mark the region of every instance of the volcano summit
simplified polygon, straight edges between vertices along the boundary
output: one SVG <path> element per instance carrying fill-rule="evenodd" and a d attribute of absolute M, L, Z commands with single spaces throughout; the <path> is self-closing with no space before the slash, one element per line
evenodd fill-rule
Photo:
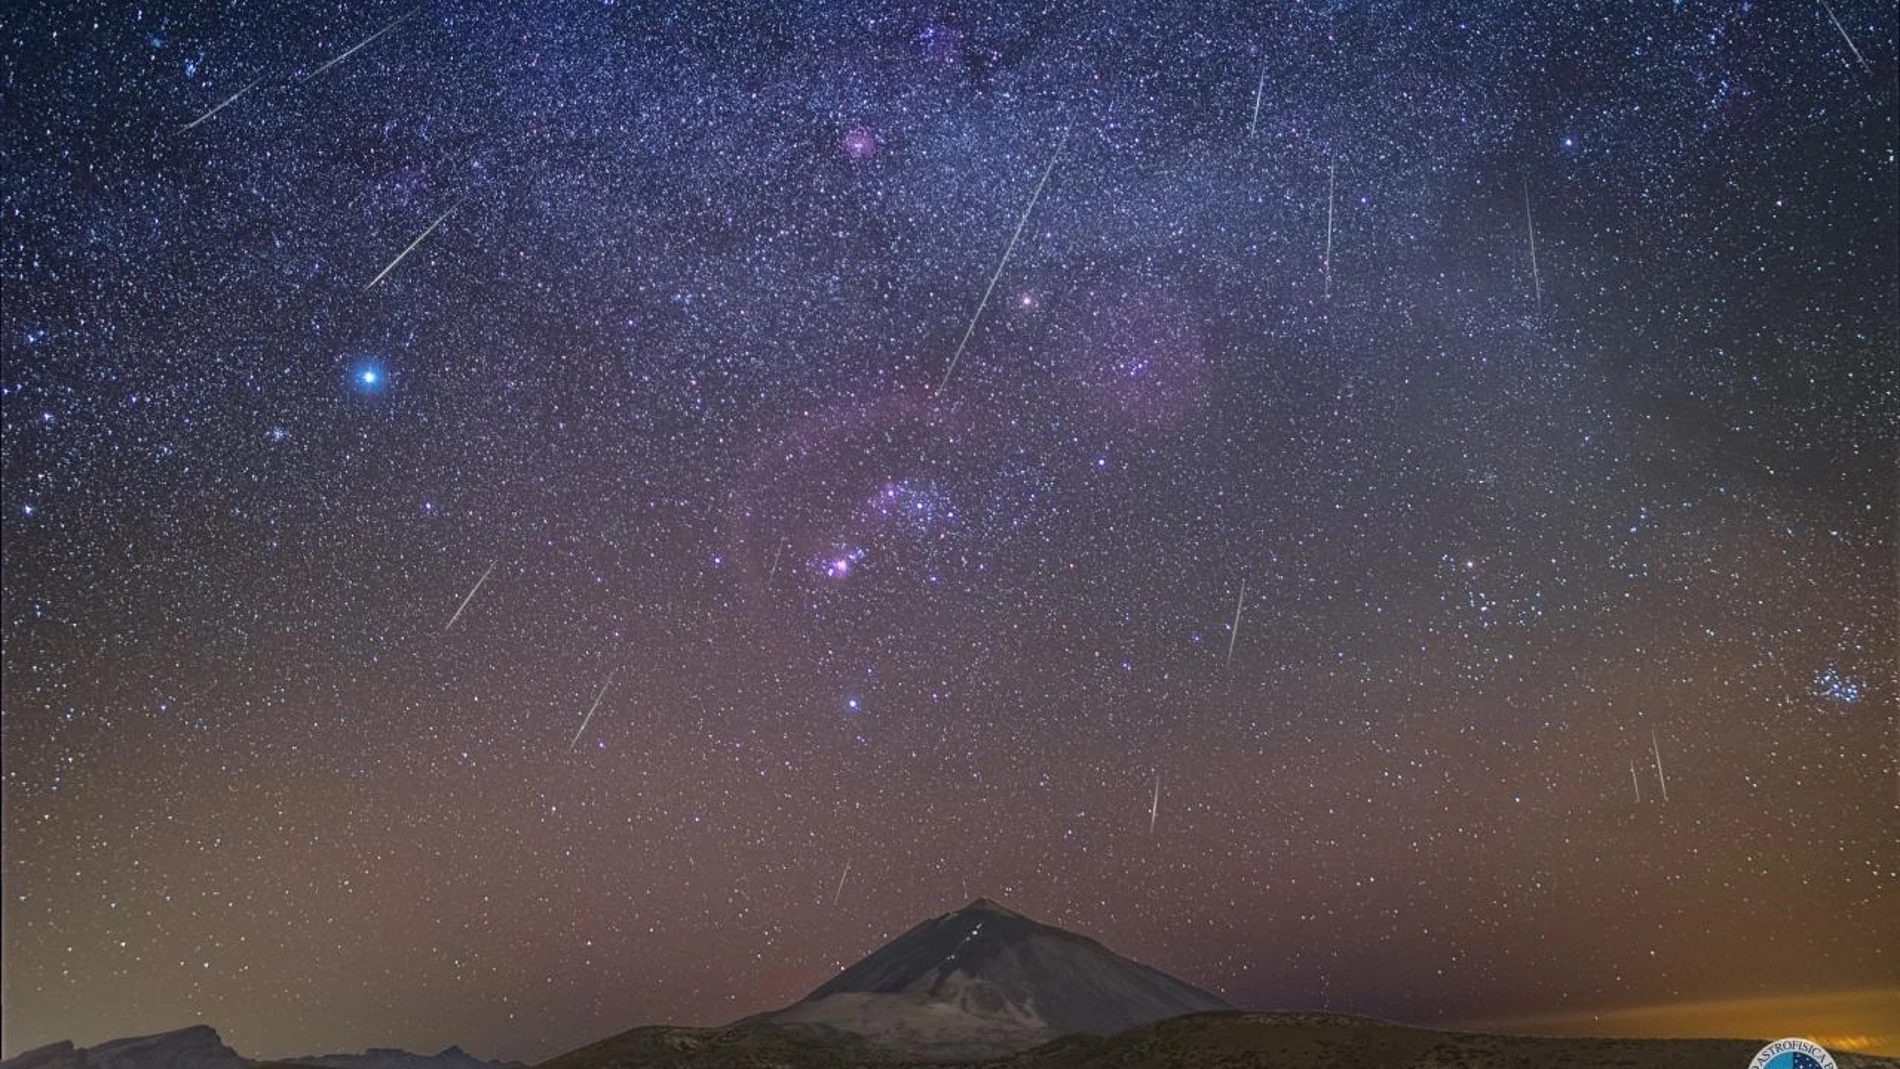
<path fill-rule="evenodd" d="M 1233 1008 L 1218 996 L 1109 951 L 1095 940 L 1035 921 L 981 897 L 964 908 L 921 923 L 854 964 L 790 1007 L 746 1020 L 848 1033 L 895 1057 L 940 1059 L 994 1057 L 1075 1033 L 1111 1035 L 1139 1025 L 1187 1013 Z"/>

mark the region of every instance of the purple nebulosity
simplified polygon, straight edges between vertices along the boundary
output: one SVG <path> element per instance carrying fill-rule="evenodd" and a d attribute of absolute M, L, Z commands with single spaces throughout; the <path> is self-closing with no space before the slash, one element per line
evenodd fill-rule
<path fill-rule="evenodd" d="M 845 131 L 842 138 L 842 145 L 846 154 L 853 159 L 867 159 L 876 154 L 880 147 L 873 131 L 866 126 L 854 126 Z"/>
<path fill-rule="evenodd" d="M 853 574 L 854 568 L 868 556 L 868 550 L 860 545 L 847 548 L 837 549 L 821 560 L 819 569 L 826 578 L 840 580 L 848 578 Z"/>
<path fill-rule="evenodd" d="M 1459 1021 L 1654 1004 L 1728 993 L 1890 992 L 1900 932 L 1892 778 L 1900 325 L 1893 4 L 1542 4 L 969 5 L 871 2 L 766 7 L 739 19 L 532 4 L 451 20 L 437 6 L 178 4 L 87 19 L 58 3 L 20 4 L 7 96 L 40 137 L 7 143 L 0 330 L 13 341 L 0 396 L 0 750 L 2 1057 L 65 1038 L 85 1044 L 202 1018 L 258 1060 L 383 1041 L 538 1061 L 639 1024 L 723 1020 L 785 1004 L 889 934 L 987 893 L 1249 1005 Z M 284 1014 L 286 997 L 344 1013 Z"/>

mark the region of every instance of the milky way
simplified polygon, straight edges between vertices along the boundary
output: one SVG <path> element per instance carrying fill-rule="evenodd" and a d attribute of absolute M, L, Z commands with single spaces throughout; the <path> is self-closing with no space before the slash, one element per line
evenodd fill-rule
<path fill-rule="evenodd" d="M 388 1045 L 537 1059 L 643 1022 L 714 1023 L 787 1003 L 915 921 L 984 894 L 1252 1006 L 1333 1008 L 1426 1023 L 1891 986 L 1900 945 L 1894 431 L 1900 415 L 1893 5 L 1678 5 L 1318 4 L 1209 6 L 448 4 L 18 6 L 4 28 L 4 920 L 5 1052 L 210 1022 L 253 1057 Z"/>

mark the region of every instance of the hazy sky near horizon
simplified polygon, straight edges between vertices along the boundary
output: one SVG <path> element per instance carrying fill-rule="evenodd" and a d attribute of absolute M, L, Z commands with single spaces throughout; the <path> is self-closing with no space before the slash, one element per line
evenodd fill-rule
<path fill-rule="evenodd" d="M 983 894 L 1254 1007 L 1322 1007 L 1424 1023 L 1891 986 L 1900 942 L 1895 523 L 1900 332 L 1894 5 L 1670 4 L 444 4 L 17 4 L 4 19 L 6 120 L 0 131 L 4 561 L 4 1053 L 210 1022 L 251 1057 L 393 1045 L 538 1059 L 644 1022 L 713 1023 L 787 1003 L 915 922 Z"/>

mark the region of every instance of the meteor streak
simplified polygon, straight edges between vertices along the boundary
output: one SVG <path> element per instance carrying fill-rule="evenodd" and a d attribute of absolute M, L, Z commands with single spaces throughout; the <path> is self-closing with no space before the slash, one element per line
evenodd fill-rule
<path fill-rule="evenodd" d="M 570 750 L 574 749 L 599 705 L 611 682 L 614 675 L 617 671 L 617 667 L 611 671 L 597 693 L 573 739 L 570 744 Z"/>
<path fill-rule="evenodd" d="M 1537 309 L 1541 312 L 1541 279 L 1538 267 L 1534 223 L 1527 181 L 1524 188 L 1524 197 L 1531 266 L 1534 285 L 1534 297 Z"/>
<path fill-rule="evenodd" d="M 1230 631 L 1230 640 L 1225 663 L 1230 667 L 1237 637 L 1239 624 L 1246 591 L 1246 582 L 1243 576 Z"/>
<path fill-rule="evenodd" d="M 1652 729 L 1652 748 L 1663 801 L 1668 802 L 1668 794 L 1661 756 L 1654 729 Z"/>
<path fill-rule="evenodd" d="M 1258 121 L 1263 97 L 1265 76 L 1266 71 L 1264 64 L 1260 73 L 1253 105 L 1249 134 L 1250 139 L 1257 133 Z"/>
<path fill-rule="evenodd" d="M 467 607 L 493 570 L 496 564 L 492 563 L 465 597 L 444 628 L 445 632 L 453 625 Z"/>
<path fill-rule="evenodd" d="M 375 287 L 385 277 L 411 252 L 425 240 L 459 205 L 459 202 L 440 215 L 423 231 L 374 278 L 366 285 L 365 290 Z"/>
<path fill-rule="evenodd" d="M 1335 157 L 1329 164 L 1328 200 L 1324 258 L 1325 296 L 1330 299 L 1332 271 L 1331 266 L 1335 213 L 1335 195 L 1337 162 Z"/>
<path fill-rule="evenodd" d="M 299 79 L 299 84 L 305 84 L 346 59 L 358 51 L 372 43 L 401 23 L 407 20 L 420 10 L 419 6 L 400 16 L 313 71 Z"/>
<path fill-rule="evenodd" d="M 1872 75 L 1871 69 L 1865 58 L 1853 41 L 1829 4 L 1824 0 L 1819 1 L 1833 25 L 1842 37 L 1847 46 L 1865 74 Z"/>
<path fill-rule="evenodd" d="M 187 131 L 204 122 L 242 96 L 262 81 L 260 77 L 242 88 L 220 103 L 179 129 L 180 133 Z"/>
<path fill-rule="evenodd" d="M 1030 198 L 972 317 L 938 388 L 939 394 L 945 389 L 965 349 L 1002 273 L 1051 174 L 1055 165 L 1066 145 L 1070 130 L 1065 128 L 1062 136 Z"/>

